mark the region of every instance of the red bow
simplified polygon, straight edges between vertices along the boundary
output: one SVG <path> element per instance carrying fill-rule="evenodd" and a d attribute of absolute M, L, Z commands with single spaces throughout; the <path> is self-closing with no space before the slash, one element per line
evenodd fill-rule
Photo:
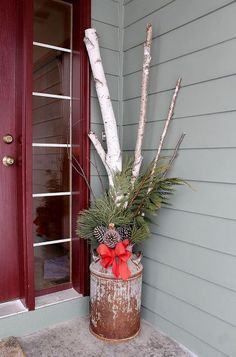
<path fill-rule="evenodd" d="M 123 280 L 127 280 L 131 275 L 131 273 L 128 267 L 127 261 L 128 261 L 132 253 L 125 248 L 129 245 L 129 241 L 130 240 L 126 239 L 124 241 L 117 243 L 115 248 L 113 249 L 109 248 L 108 246 L 104 244 L 100 244 L 97 249 L 97 251 L 101 258 L 100 263 L 103 267 L 107 269 L 110 266 L 112 266 L 112 271 L 115 277 L 117 278 L 121 277 Z"/>

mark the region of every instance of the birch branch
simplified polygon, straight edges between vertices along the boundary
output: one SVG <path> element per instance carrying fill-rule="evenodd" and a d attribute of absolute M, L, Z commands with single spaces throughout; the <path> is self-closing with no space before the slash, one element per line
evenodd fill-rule
<path fill-rule="evenodd" d="M 151 54 L 152 36 L 152 25 L 148 23 L 146 30 L 146 40 L 144 44 L 143 72 L 142 75 L 141 99 L 140 104 L 140 114 L 138 130 L 135 150 L 134 161 L 132 169 L 132 173 L 131 184 L 133 185 L 139 174 L 143 158 L 142 155 L 142 145 L 144 134 L 146 120 L 147 104 L 148 86 L 151 57 L 150 52 Z"/>
<path fill-rule="evenodd" d="M 163 177 L 164 179 L 171 168 L 178 154 L 179 149 L 182 142 L 186 134 L 187 133 L 182 133 L 176 145 L 173 153 L 169 161 L 168 166 L 166 170 L 163 175 Z"/>
<path fill-rule="evenodd" d="M 165 171 L 165 176 L 166 174 L 170 169 L 173 163 L 176 158 L 181 144 L 186 134 L 187 133 L 182 133 L 176 145 L 172 156 L 169 162 L 168 168 L 166 172 Z"/>
<path fill-rule="evenodd" d="M 107 154 L 102 153 L 103 157 L 103 163 L 109 167 L 110 174 L 109 183 L 110 181 L 112 172 L 122 171 L 122 159 L 119 140 L 118 135 L 117 126 L 115 117 L 105 76 L 101 58 L 97 34 L 95 29 L 90 28 L 85 30 L 85 35 L 84 42 L 86 46 L 94 79 L 97 94 L 100 106 L 106 135 L 107 145 Z M 100 144 L 99 149 L 101 155 L 101 150 Z M 97 146 L 98 140 L 95 140 Z M 95 138 L 92 136 L 93 140 Z"/>
<path fill-rule="evenodd" d="M 154 161 L 152 170 L 150 176 L 153 177 L 155 172 L 160 155 L 164 142 L 167 132 L 170 121 L 173 116 L 176 102 L 181 83 L 181 78 L 179 78 L 176 84 L 175 90 L 173 95 L 169 109 L 168 114 L 164 128 L 161 136 L 159 145 Z M 148 191 L 149 193 L 151 189 L 151 184 Z"/>
<path fill-rule="evenodd" d="M 96 135 L 91 131 L 88 135 L 96 150 L 107 172 L 109 181 L 109 185 L 113 186 L 113 177 L 112 172 L 107 164 L 106 159 L 106 155 L 105 151 Z"/>

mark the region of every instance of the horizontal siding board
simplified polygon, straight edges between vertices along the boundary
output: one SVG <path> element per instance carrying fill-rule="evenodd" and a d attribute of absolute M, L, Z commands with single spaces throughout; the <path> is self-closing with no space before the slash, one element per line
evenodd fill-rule
<path fill-rule="evenodd" d="M 236 299 L 236 292 L 234 292 L 193 276 L 146 258 L 143 259 L 144 269 L 144 274 L 143 278 L 144 282 L 152 286 L 176 297 L 216 317 L 223 320 L 225 322 L 231 324 L 236 328 L 236 312 L 234 308 Z"/>
<path fill-rule="evenodd" d="M 190 244 L 197 245 L 231 255 L 236 256 L 236 224 L 234 220 L 228 220 L 221 218 L 212 217 L 204 215 L 170 209 L 162 208 L 159 212 L 154 224 L 151 225 L 151 232 L 162 235 L 182 241 Z"/>
<path fill-rule="evenodd" d="M 175 53 L 174 50 L 171 52 L 171 56 L 165 55 L 165 51 L 160 51 L 160 46 L 164 47 L 161 41 L 164 41 L 167 35 L 166 35 L 153 41 L 151 67 L 167 68 L 167 63 L 170 62 L 168 66 L 169 70 L 171 65 L 176 67 L 176 73 L 180 73 L 183 69 L 177 69 L 182 66 L 181 61 L 188 61 L 189 58 L 193 59 L 196 62 L 205 56 L 208 56 L 208 51 L 215 52 L 220 51 L 220 48 L 226 48 L 232 45 L 231 41 L 235 40 L 235 36 L 227 37 L 222 41 L 218 41 L 215 43 L 211 43 L 209 40 L 208 46 L 204 46 L 199 44 L 199 48 L 194 49 L 192 48 L 187 48 L 182 52 Z M 124 78 L 135 72 L 140 71 L 142 67 L 143 57 L 143 46 L 139 46 L 131 49 L 124 54 Z M 173 44 L 170 39 L 166 39 L 165 47 L 169 52 L 169 48 L 173 46 L 176 39 L 173 39 Z M 209 60 L 216 66 L 218 65 L 212 58 Z M 177 40 L 181 42 L 181 38 Z M 219 55 L 222 56 L 222 53 Z M 211 68 L 207 67 L 208 68 L 211 70 Z"/>
<path fill-rule="evenodd" d="M 158 11 L 157 10 L 173 1 L 174 0 L 154 0 L 148 1 L 138 0 L 134 0 L 128 4 L 126 4 L 124 14 L 124 27 L 126 27 L 134 22 L 147 15 L 154 11 Z"/>
<path fill-rule="evenodd" d="M 220 217 L 236 220 L 235 204 L 236 200 L 236 185 L 232 185 L 221 183 L 197 182 L 192 182 L 191 185 L 193 189 L 183 186 L 176 189 L 175 193 L 171 199 L 172 207 L 176 209 Z"/>
<path fill-rule="evenodd" d="M 235 92 L 236 94 L 236 75 L 228 77 L 222 78 L 181 88 L 175 109 L 174 117 L 183 117 L 194 116 L 227 111 L 232 111 L 236 109 Z M 148 113 L 148 120 L 156 120 L 165 119 L 173 93 L 173 90 L 150 95 L 149 94 Z M 139 98 L 135 98 L 124 102 L 124 118 L 126 125 L 132 123 L 136 123 L 139 117 Z"/>
<path fill-rule="evenodd" d="M 178 158 L 175 161 L 169 175 L 175 177 L 180 177 L 186 180 L 201 181 L 207 182 L 226 183 L 232 183 L 236 184 L 235 167 L 231 164 L 234 162 L 236 155 L 236 148 L 231 150 L 226 149 L 212 150 L 200 150 L 196 149 L 192 150 L 179 150 Z M 151 162 L 154 158 L 156 153 L 156 149 L 155 151 L 147 151 L 143 152 L 144 162 L 145 163 Z M 162 153 L 163 156 L 170 156 L 174 151 L 167 150 L 163 150 Z M 194 187 L 194 182 L 192 184 Z"/>
<path fill-rule="evenodd" d="M 234 74 L 236 73 L 235 61 L 236 45 L 236 39 L 224 43 L 177 59 L 173 61 L 165 63 L 152 67 L 150 73 L 150 78 L 149 93 L 154 93 L 171 89 L 176 81 L 176 73 L 182 78 L 182 86 L 190 85 L 191 84 L 213 79 Z M 137 83 L 141 83 L 141 78 L 142 72 L 140 71 L 124 77 L 124 99 L 135 97 L 140 95 L 140 89 Z M 226 52 L 228 56 L 224 56 Z"/>
<path fill-rule="evenodd" d="M 233 356 L 236 354 L 236 341 L 235 337 L 236 329 L 233 327 L 217 319 L 212 317 L 197 309 L 169 295 L 144 284 L 143 289 L 143 307 L 148 306 L 149 309 L 172 321 L 181 327 L 183 327 L 195 336 L 199 338 L 226 355 Z"/>
<path fill-rule="evenodd" d="M 162 236 L 153 234 L 151 239 L 144 244 L 143 249 L 145 257 L 148 257 L 162 263 L 183 271 L 224 287 L 232 290 L 236 293 L 236 260 L 235 256 L 232 256 L 213 251 L 200 247 L 189 244 Z"/>
<path fill-rule="evenodd" d="M 100 107 L 98 101 L 98 99 L 94 97 L 91 97 L 91 101 L 90 105 L 91 109 L 91 122 L 94 123 L 102 123 L 102 119 Z M 113 107 L 114 113 L 117 119 L 119 120 L 119 116 L 118 113 L 119 109 L 119 105 L 118 101 L 112 101 L 112 105 Z"/>
<path fill-rule="evenodd" d="M 225 19 L 222 14 L 221 10 L 217 13 L 200 18 L 210 12 L 216 10 L 220 7 L 231 3 L 233 1 L 227 0 L 198 0 L 197 2 L 194 0 L 178 0 L 163 8 L 157 12 L 150 15 L 142 19 L 126 29 L 124 32 L 124 51 L 134 46 L 136 46 L 144 42 L 145 38 L 145 28 L 147 23 L 153 23 L 153 33 L 154 37 L 158 35 L 159 36 L 169 31 L 171 31 L 200 17 L 199 22 L 195 21 L 190 24 L 181 30 L 182 34 L 182 38 L 186 39 L 182 42 L 192 41 L 195 50 L 197 48 L 197 44 L 195 47 L 195 37 L 197 38 L 199 31 L 202 36 L 208 37 L 208 34 L 211 30 L 211 22 L 210 17 L 218 19 L 218 27 L 222 29 L 221 25 L 225 26 Z M 234 16 L 234 5 L 230 6 L 228 16 Z M 182 44 L 177 42 L 178 46 L 175 45 L 174 47 L 182 46 Z M 174 49 L 170 46 L 169 51 Z M 222 33 L 227 32 L 226 28 Z M 188 35 L 192 32 L 192 37 Z M 215 26 L 213 23 L 213 31 Z M 218 38 L 217 42 L 221 41 Z M 159 50 L 162 51 L 162 50 L 159 46 Z M 234 34 L 231 36 L 235 36 L 235 32 Z"/>
<path fill-rule="evenodd" d="M 187 134 L 186 135 L 181 145 L 181 149 L 196 149 L 227 148 L 236 148 L 235 133 L 235 123 L 236 111 L 232 112 L 228 112 L 194 117 L 187 117 L 176 119 L 172 119 L 168 131 L 164 144 L 164 149 L 174 149 L 177 140 L 183 132 Z M 146 125 L 143 146 L 143 150 L 156 150 L 158 145 L 160 135 L 164 127 L 165 122 L 163 120 L 159 121 L 149 122 Z M 124 127 L 123 146 L 124 150 L 133 150 L 137 133 L 138 125 L 127 125 Z"/>
<path fill-rule="evenodd" d="M 207 343 L 204 342 L 195 336 L 191 334 L 185 329 L 178 326 L 171 321 L 148 309 L 142 306 L 142 317 L 148 321 L 153 325 L 162 330 L 162 331 L 183 344 L 191 350 L 198 354 L 199 357 L 225 357 L 226 355 L 218 351 Z"/>
<path fill-rule="evenodd" d="M 119 51 L 119 29 L 113 26 L 94 20 L 93 19 L 92 24 L 92 25 L 96 30 L 99 37 L 99 46 L 104 47 L 115 51 Z"/>
<path fill-rule="evenodd" d="M 165 62 L 174 58 L 194 52 L 230 39 L 235 38 L 236 26 L 234 19 L 234 14 L 236 10 L 236 4 L 230 4 L 230 5 L 218 11 L 200 19 L 154 39 L 151 51 L 152 51 L 152 65 Z M 142 44 L 137 47 L 132 48 L 124 53 L 124 74 L 125 74 L 139 70 L 142 66 L 143 54 L 143 46 Z M 140 27 L 139 34 L 143 33 L 142 27 Z M 227 25 L 223 24 L 227 17 Z M 224 31 L 222 31 L 222 27 L 224 27 Z M 214 58 L 212 60 L 213 63 Z"/>
<path fill-rule="evenodd" d="M 114 26 L 118 26 L 119 18 L 119 4 L 111 1 L 109 0 L 92 0 L 91 7 L 91 11 L 92 17 L 96 20 L 98 20 Z"/>
<path fill-rule="evenodd" d="M 184 150 L 180 151 L 178 156 L 178 160 L 176 160 L 170 173 L 171 176 L 178 177 L 182 177 L 188 180 L 201 181 L 205 181 L 223 183 L 232 183 L 236 184 L 235 169 L 232 164 L 236 156 L 236 149 L 228 150 L 229 149 L 211 150 L 199 150 Z M 163 151 L 163 155 L 170 155 L 170 151 Z"/>

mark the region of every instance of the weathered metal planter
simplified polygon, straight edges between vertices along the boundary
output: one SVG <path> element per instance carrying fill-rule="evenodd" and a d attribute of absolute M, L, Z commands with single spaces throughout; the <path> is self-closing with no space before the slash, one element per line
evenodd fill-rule
<path fill-rule="evenodd" d="M 114 342 L 128 340 L 133 338 L 140 332 L 140 314 L 141 300 L 142 274 L 143 266 L 139 263 L 134 263 L 131 258 L 128 262 L 128 266 L 132 276 L 127 280 L 118 279 L 114 277 L 111 268 L 105 269 L 101 266 L 99 261 L 91 263 L 90 268 L 91 278 L 90 301 L 90 330 L 93 334 L 102 339 Z"/>

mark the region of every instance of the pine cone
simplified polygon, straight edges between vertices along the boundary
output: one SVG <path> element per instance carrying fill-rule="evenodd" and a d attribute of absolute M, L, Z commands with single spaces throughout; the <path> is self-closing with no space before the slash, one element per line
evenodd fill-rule
<path fill-rule="evenodd" d="M 116 230 L 112 229 L 108 229 L 103 237 L 103 243 L 107 245 L 109 248 L 113 248 L 115 247 L 117 243 L 121 241 L 121 238 L 119 234 Z"/>
<path fill-rule="evenodd" d="M 121 240 L 129 239 L 130 241 L 132 232 L 131 226 L 121 226 L 117 228 L 117 232 L 118 232 L 121 238 Z"/>
<path fill-rule="evenodd" d="M 104 235 L 107 230 L 106 227 L 105 227 L 101 225 L 96 227 L 95 226 L 93 233 L 94 236 L 99 243 L 103 243 L 103 239 Z"/>

